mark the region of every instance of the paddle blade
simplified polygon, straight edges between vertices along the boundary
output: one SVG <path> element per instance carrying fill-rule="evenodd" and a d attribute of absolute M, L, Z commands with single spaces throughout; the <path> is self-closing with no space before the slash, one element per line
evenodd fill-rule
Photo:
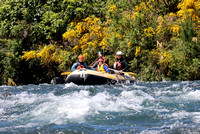
<path fill-rule="evenodd" d="M 136 74 L 132 72 L 127 72 L 124 74 L 127 74 L 132 76 L 137 77 L 137 74 Z"/>
<path fill-rule="evenodd" d="M 65 73 L 61 73 L 61 75 L 68 75 L 72 72 L 63 72 Z"/>

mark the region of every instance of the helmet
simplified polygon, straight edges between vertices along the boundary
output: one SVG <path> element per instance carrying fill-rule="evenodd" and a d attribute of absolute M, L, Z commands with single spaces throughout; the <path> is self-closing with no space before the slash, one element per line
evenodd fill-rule
<path fill-rule="evenodd" d="M 101 54 L 103 57 L 103 54 L 100 50 L 97 55 Z"/>
<path fill-rule="evenodd" d="M 84 56 L 83 55 L 79 55 L 78 59 L 80 59 L 84 60 Z"/>
<path fill-rule="evenodd" d="M 103 62 L 103 59 L 100 58 L 98 61 L 99 62 Z"/>
<path fill-rule="evenodd" d="M 115 54 L 118 55 L 122 55 L 124 54 L 120 51 L 119 51 Z"/>

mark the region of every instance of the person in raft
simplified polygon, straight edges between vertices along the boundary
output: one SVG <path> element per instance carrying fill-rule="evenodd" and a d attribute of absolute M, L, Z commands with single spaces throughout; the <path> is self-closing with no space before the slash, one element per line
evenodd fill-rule
<path fill-rule="evenodd" d="M 78 58 L 78 62 L 74 63 L 71 69 L 71 71 L 73 71 L 77 70 L 81 68 L 91 69 L 84 61 L 84 56 L 83 55 L 79 55 Z"/>
<path fill-rule="evenodd" d="M 99 51 L 97 55 L 98 55 L 98 59 L 103 59 L 105 64 L 107 64 L 108 66 L 109 62 L 109 59 L 105 57 L 101 51 Z M 96 68 L 98 65 L 98 61 L 97 61 L 90 67 L 92 68 Z"/>
<path fill-rule="evenodd" d="M 113 68 L 117 71 L 114 71 L 114 73 L 121 74 L 123 74 L 124 70 L 125 72 L 126 70 L 128 67 L 128 66 L 127 62 L 126 62 L 124 57 L 122 57 L 123 55 L 124 54 L 120 51 L 119 50 L 116 54 L 116 58 L 114 63 L 111 67 L 110 65 L 110 68 Z"/>
<path fill-rule="evenodd" d="M 104 63 L 104 60 L 100 58 L 98 61 L 97 70 L 97 71 L 106 73 L 110 73 L 108 66 Z"/>

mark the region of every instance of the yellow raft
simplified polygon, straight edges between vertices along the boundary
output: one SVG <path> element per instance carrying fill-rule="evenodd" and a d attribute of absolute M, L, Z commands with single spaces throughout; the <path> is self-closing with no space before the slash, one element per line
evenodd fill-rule
<path fill-rule="evenodd" d="M 65 83 L 69 83 L 72 82 L 78 85 L 97 85 L 108 84 L 125 83 L 133 83 L 136 79 L 136 77 L 134 76 L 132 76 L 126 73 L 123 75 L 112 74 L 100 72 L 87 69 L 82 69 L 74 71 L 70 74 L 69 74 L 65 81 Z"/>

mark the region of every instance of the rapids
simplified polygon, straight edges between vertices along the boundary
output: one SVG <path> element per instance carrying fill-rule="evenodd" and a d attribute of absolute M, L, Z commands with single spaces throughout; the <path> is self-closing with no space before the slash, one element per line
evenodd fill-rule
<path fill-rule="evenodd" d="M 186 81 L 182 82 L 174 81 L 164 81 L 162 82 L 150 82 L 142 83 L 138 82 L 133 84 L 106 85 L 94 86 L 79 86 L 72 83 L 56 85 L 43 84 L 37 85 L 11 86 L 0 86 L 0 133 L 38 133 L 42 134 L 51 133 L 88 133 L 92 134 L 97 133 L 140 133 L 144 134 L 149 133 L 200 133 L 200 81 Z"/>

